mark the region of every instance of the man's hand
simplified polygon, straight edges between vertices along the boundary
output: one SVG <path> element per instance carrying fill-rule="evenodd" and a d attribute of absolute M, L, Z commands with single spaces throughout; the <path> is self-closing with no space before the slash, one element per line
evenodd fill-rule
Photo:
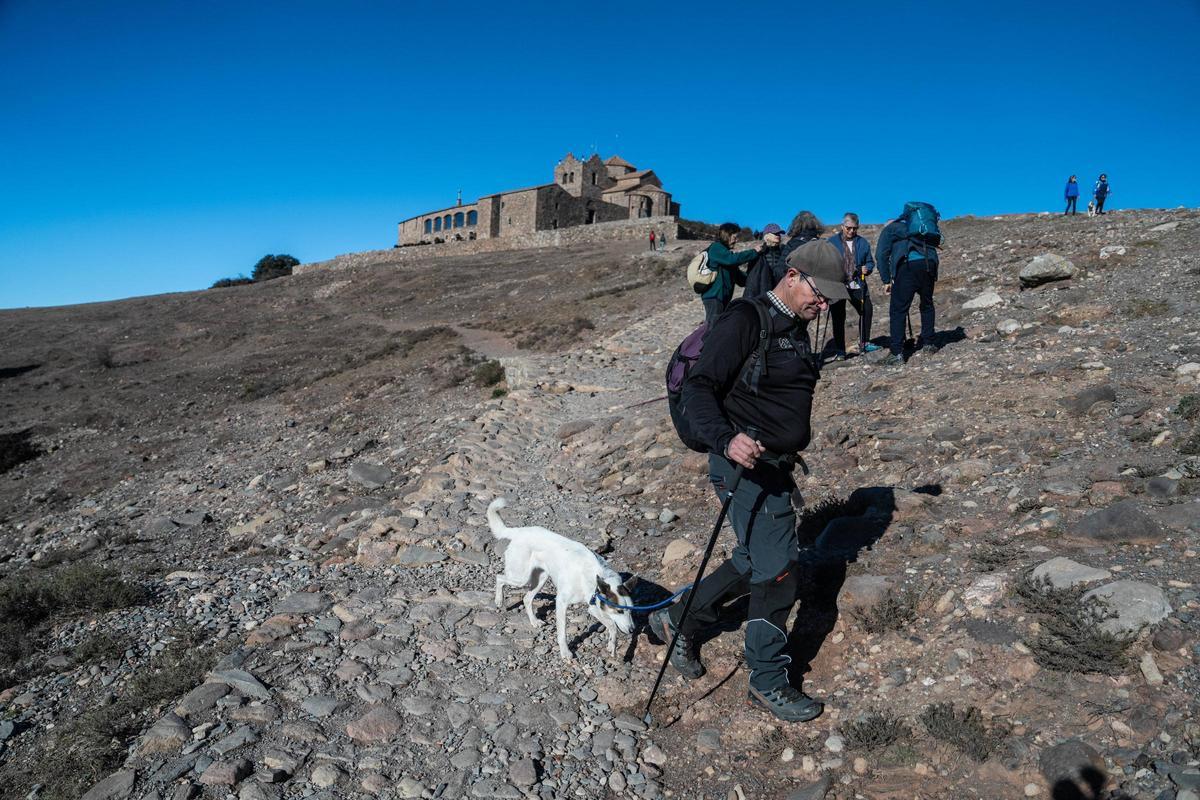
<path fill-rule="evenodd" d="M 884 294 L 890 295 L 892 290 L 892 284 L 887 283 L 883 285 Z"/>
<path fill-rule="evenodd" d="M 738 433 L 727 445 L 725 454 L 727 458 L 746 468 L 753 469 L 757 458 L 763 454 L 765 450 L 761 443 L 742 433 Z"/>

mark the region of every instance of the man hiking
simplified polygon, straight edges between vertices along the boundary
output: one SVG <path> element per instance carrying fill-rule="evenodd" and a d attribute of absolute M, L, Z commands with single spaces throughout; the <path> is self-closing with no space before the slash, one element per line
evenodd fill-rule
<path fill-rule="evenodd" d="M 693 639 L 698 631 L 717 622 L 720 607 L 748 593 L 749 610 L 744 639 L 750 698 L 784 721 L 803 722 L 820 716 L 823 705 L 789 684 L 786 623 L 797 594 L 799 546 L 791 495 L 796 486 L 792 476 L 796 457 L 809 443 L 812 398 L 819 375 L 802 323 L 817 318 L 832 301 L 849 297 L 842 279 L 841 259 L 833 244 L 814 240 L 793 251 L 782 279 L 762 299 L 734 302 L 709 331 L 701 355 L 688 374 L 682 390 L 682 403 L 696 436 L 709 448 L 709 474 L 719 499 L 724 500 L 739 465 L 745 469 L 729 504 L 728 517 L 738 540 L 731 557 L 690 591 L 696 594 L 687 620 L 679 619 L 685 600 L 651 614 L 649 625 L 668 644 L 678 627 L 680 635 L 668 661 L 687 679 L 696 679 L 706 672 Z M 746 365 L 759 346 L 760 316 L 756 305 L 766 303 L 770 327 L 765 363 Z"/>
<path fill-rule="evenodd" d="M 849 295 L 848 301 L 830 302 L 831 323 L 835 349 L 833 360 L 846 358 L 845 330 L 846 306 L 849 301 L 859 315 L 859 329 L 858 342 L 860 354 L 878 350 L 879 346 L 870 342 L 870 335 L 873 310 L 866 279 L 875 266 L 869 243 L 857 234 L 860 224 L 858 214 L 849 211 L 844 215 L 841 231 L 829 239 L 842 255 L 845 280 Z"/>
<path fill-rule="evenodd" d="M 900 217 L 884 226 L 877 242 L 876 252 L 877 264 L 884 291 L 889 297 L 890 356 L 882 362 L 887 366 L 902 365 L 905 324 L 914 296 L 919 296 L 920 320 L 920 336 L 917 341 L 917 348 L 927 354 L 936 353 L 939 348 L 934 342 L 935 328 L 934 289 L 938 274 L 939 261 L 937 247 L 941 242 L 936 210 L 928 203 L 907 203 Z M 927 226 L 932 227 L 928 235 L 918 232 Z"/>

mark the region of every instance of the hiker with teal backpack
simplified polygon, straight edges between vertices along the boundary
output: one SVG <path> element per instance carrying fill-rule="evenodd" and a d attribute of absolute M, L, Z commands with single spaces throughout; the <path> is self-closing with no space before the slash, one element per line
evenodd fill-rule
<path fill-rule="evenodd" d="M 917 341 L 917 349 L 927 354 L 937 353 L 939 347 L 934 343 L 935 315 L 933 297 L 939 266 L 938 248 L 944 242 L 939 227 L 939 214 L 931 204 L 913 201 L 906 204 L 899 218 L 885 225 L 877 241 L 876 260 L 885 294 L 889 294 L 890 354 L 883 364 L 890 366 L 902 365 L 905 322 L 914 297 L 919 297 L 920 319 L 920 336 Z"/>
<path fill-rule="evenodd" d="M 719 226 L 718 239 L 706 249 L 707 259 L 707 268 L 711 277 L 711 283 L 702 292 L 701 297 L 705 311 L 705 321 L 710 327 L 715 319 L 724 312 L 733 296 L 735 286 L 746 286 L 746 273 L 740 268 L 754 259 L 762 249 L 762 244 L 756 244 L 753 248 L 737 252 L 732 252 L 733 246 L 737 244 L 740 231 L 738 224 L 727 222 Z"/>

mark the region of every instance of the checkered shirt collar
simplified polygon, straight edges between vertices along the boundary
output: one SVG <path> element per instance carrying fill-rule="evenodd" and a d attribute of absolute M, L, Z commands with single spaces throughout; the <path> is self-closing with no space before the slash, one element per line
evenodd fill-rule
<path fill-rule="evenodd" d="M 780 313 L 791 319 L 796 319 L 796 314 L 776 296 L 773 291 L 768 291 L 766 296 Z"/>

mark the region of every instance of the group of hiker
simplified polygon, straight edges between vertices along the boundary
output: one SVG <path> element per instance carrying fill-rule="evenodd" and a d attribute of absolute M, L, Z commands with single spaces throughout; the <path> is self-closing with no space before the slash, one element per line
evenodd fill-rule
<path fill-rule="evenodd" d="M 1093 190 L 1092 200 L 1088 205 L 1089 213 L 1098 214 L 1105 214 L 1104 205 L 1111 191 L 1106 174 L 1101 174 L 1096 183 Z M 1068 180 L 1064 192 L 1066 206 L 1063 215 L 1076 215 L 1076 206 L 1080 192 L 1077 175 L 1071 175 Z"/>
<path fill-rule="evenodd" d="M 824 358 L 814 350 L 807 326 L 827 313 L 834 319 L 833 357 L 845 357 L 843 326 L 847 301 L 860 313 L 859 351 L 869 351 L 871 305 L 866 279 L 877 268 L 891 306 L 890 363 L 903 364 L 903 322 L 914 296 L 921 298 L 921 347 L 934 350 L 933 289 L 937 279 L 938 215 L 932 204 L 913 202 L 881 231 L 874 250 L 859 234 L 859 217 L 847 212 L 837 233 L 825 240 L 821 223 L 809 210 L 798 213 L 786 232 L 775 222 L 764 227 L 760 244 L 738 251 L 739 225 L 721 224 L 717 239 L 688 265 L 688 280 L 702 297 L 706 320 L 673 354 L 667 370 L 668 405 L 673 425 L 686 447 L 709 454 L 709 480 L 723 506 L 695 581 L 674 604 L 650 613 L 649 627 L 670 647 L 663 669 L 669 665 L 690 681 L 706 673 L 696 639 L 735 599 L 748 597 L 745 643 L 749 700 L 785 722 L 807 722 L 823 713 L 824 704 L 804 693 L 791 662 L 786 625 L 800 585 L 794 470 L 811 438 L 811 409 Z M 705 577 L 703 573 L 726 514 L 738 541 L 728 559 Z M 742 299 L 731 300 L 737 285 L 746 287 Z"/>
<path fill-rule="evenodd" d="M 829 352 L 827 360 L 844 360 L 848 355 L 845 337 L 846 303 L 850 303 L 859 315 L 858 350 L 860 354 L 881 349 L 871 341 L 873 309 L 867 278 L 878 268 L 884 293 L 890 297 L 889 356 L 882 362 L 886 365 L 902 365 L 906 318 L 914 298 L 919 298 L 921 325 L 917 348 L 928 353 L 936 352 L 933 293 L 938 271 L 938 247 L 941 242 L 936 209 L 925 203 L 910 203 L 899 218 L 889 221 L 881 231 L 873 254 L 870 243 L 859 235 L 860 221 L 856 212 L 846 212 L 837 231 L 825 240 L 836 252 L 840 269 L 837 276 L 845 291 L 844 297 L 829 297 L 828 309 L 832 336 L 830 343 L 816 342 Z M 737 286 L 744 286 L 743 298 L 750 300 L 766 295 L 786 273 L 792 254 L 809 241 L 821 240 L 824 226 L 812 211 L 801 211 L 794 217 L 786 233 L 776 222 L 764 226 L 762 240 L 749 248 L 735 252 L 741 229 L 734 222 L 720 225 L 717 239 L 704 252 L 706 283 L 692 285 L 699 291 L 709 327 L 728 307 Z M 928 235 L 914 235 L 913 225 L 930 229 Z"/>

